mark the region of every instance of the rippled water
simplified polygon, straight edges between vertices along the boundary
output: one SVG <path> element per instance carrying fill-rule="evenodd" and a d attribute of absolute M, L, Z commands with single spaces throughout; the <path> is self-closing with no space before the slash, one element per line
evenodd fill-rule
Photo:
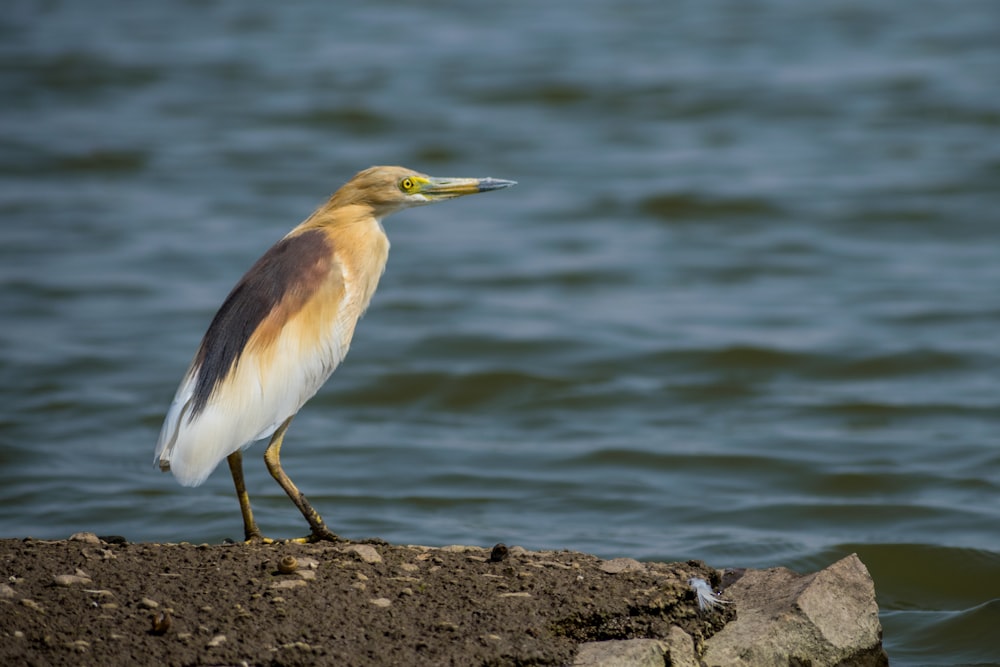
<path fill-rule="evenodd" d="M 251 262 L 359 168 L 396 162 L 438 175 L 496 176 L 521 181 L 515 189 L 401 214 L 385 221 L 394 246 L 387 273 L 345 365 L 293 423 L 283 454 L 286 467 L 335 530 L 347 536 L 429 544 L 502 542 L 662 560 L 700 558 L 718 566 L 785 566 L 810 571 L 857 551 L 874 575 L 893 664 L 997 664 L 1000 617 L 1000 87 L 1000 11 L 994 2 L 660 2 L 656 0 L 495 3 L 478 7 L 444 0 L 428 3 L 212 3 L 16 2 L 0 19 L 0 313 L 0 534 L 59 538 L 82 528 L 142 540 L 219 541 L 242 533 L 238 509 L 224 469 L 198 489 L 183 489 L 150 465 L 164 411 L 213 312 Z M 305 524 L 259 463 L 260 445 L 248 453 L 248 481 L 262 528 L 276 537 L 300 534 Z"/>

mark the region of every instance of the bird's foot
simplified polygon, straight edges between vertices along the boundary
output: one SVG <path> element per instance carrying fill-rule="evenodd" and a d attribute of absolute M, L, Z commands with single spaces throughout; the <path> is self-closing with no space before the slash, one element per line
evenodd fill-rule
<path fill-rule="evenodd" d="M 264 536 L 259 532 L 248 532 L 245 537 L 244 544 L 265 544 L 267 545 L 275 543 L 279 541 Z"/>
<path fill-rule="evenodd" d="M 284 543 L 307 544 L 312 544 L 325 541 L 332 542 L 342 542 L 346 540 L 329 531 L 320 534 L 314 533 L 306 536 L 279 541 Z"/>
<path fill-rule="evenodd" d="M 341 542 L 345 540 L 334 533 L 323 524 L 320 524 L 312 527 L 312 531 L 310 535 L 292 540 L 292 542 L 308 544 L 327 541 L 328 542 Z"/>
<path fill-rule="evenodd" d="M 246 537 L 243 544 L 252 545 L 266 545 L 287 544 L 291 543 L 298 544 L 311 544 L 323 541 L 336 542 L 347 541 L 327 529 L 322 531 L 315 531 L 309 535 L 295 538 L 277 539 L 264 536 L 259 533 Z"/>

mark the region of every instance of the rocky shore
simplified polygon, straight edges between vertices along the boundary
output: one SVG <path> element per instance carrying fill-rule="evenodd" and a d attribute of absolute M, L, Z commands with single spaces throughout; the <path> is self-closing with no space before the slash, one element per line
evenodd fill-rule
<path fill-rule="evenodd" d="M 532 552 L 517 548 L 395 546 L 383 542 L 255 545 L 129 544 L 124 539 L 80 533 L 67 540 L 0 539 L 0 663 L 14 665 L 562 665 L 627 667 L 653 665 L 886 665 L 872 581 L 861 561 L 853 554 L 817 573 L 799 575 L 783 568 L 720 572 L 700 562 L 644 563 L 625 558 L 608 560 L 570 551 Z M 703 608 L 692 579 L 707 582 L 725 603 Z"/>

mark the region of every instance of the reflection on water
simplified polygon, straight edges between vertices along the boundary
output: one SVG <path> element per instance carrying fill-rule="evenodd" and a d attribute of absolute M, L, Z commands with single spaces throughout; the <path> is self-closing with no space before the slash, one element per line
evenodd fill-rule
<path fill-rule="evenodd" d="M 514 543 L 659 559 L 700 558 L 717 565 L 817 568 L 857 551 L 875 577 L 893 664 L 1000 663 L 990 631 L 1000 622 L 998 375 L 1000 161 L 995 73 L 1000 66 L 991 2 L 890 1 L 874 6 L 835 2 L 692 3 L 668 6 L 651 0 L 492 5 L 472 13 L 447 0 L 426 6 L 215 3 L 124 7 L 106 2 L 19 4 L 0 19 L 4 121 L 0 128 L 0 355 L 0 528 L 6 536 L 61 537 L 83 528 L 143 540 L 217 541 L 240 532 L 239 514 L 224 470 L 197 489 L 182 489 L 150 465 L 156 434 L 171 395 L 217 305 L 251 262 L 359 168 L 397 162 L 438 175 L 491 175 L 521 181 L 507 195 L 407 212 L 386 221 L 393 248 L 387 273 L 346 363 L 291 427 L 283 460 L 335 530 L 414 543 Z M 276 536 L 299 534 L 302 520 L 258 462 L 259 445 L 248 459 L 248 479 L 262 526 Z"/>

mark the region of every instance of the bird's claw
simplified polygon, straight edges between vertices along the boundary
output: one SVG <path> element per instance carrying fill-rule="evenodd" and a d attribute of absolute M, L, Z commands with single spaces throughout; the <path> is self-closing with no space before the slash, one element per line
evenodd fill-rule
<path fill-rule="evenodd" d="M 304 538 L 300 538 L 306 543 L 313 543 L 325 541 L 334 542 L 339 542 L 344 540 L 324 526 L 318 529 L 314 527 L 311 534 Z"/>
<path fill-rule="evenodd" d="M 345 540 L 328 529 L 325 528 L 321 530 L 314 530 L 311 534 L 302 537 L 282 539 L 277 539 L 266 537 L 259 533 L 250 534 L 245 537 L 244 544 L 251 545 L 257 545 L 292 544 L 311 544 L 324 541 L 333 542 L 340 542 Z"/>

